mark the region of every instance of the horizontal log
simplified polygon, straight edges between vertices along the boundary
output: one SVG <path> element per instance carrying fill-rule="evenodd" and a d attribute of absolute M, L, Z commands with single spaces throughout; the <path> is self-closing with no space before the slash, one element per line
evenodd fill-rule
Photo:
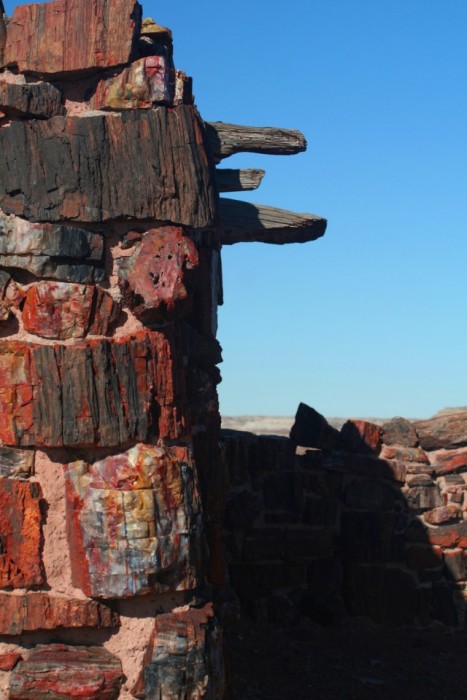
<path fill-rule="evenodd" d="M 216 184 L 219 192 L 229 192 L 253 190 L 257 189 L 260 185 L 265 174 L 265 170 L 255 169 L 216 169 Z"/>
<path fill-rule="evenodd" d="M 275 155 L 293 155 L 305 151 L 307 147 L 307 143 L 302 133 L 298 131 L 271 127 L 257 127 L 245 126 L 220 122 L 205 123 L 208 147 L 217 163 L 222 159 L 240 152 L 250 152 Z"/>
<path fill-rule="evenodd" d="M 327 224 L 327 220 L 313 214 L 300 214 L 263 205 L 256 205 L 246 202 L 222 198 L 220 202 L 220 227 L 222 244 L 232 244 L 242 242 L 260 242 L 276 244 L 295 243 L 301 243 L 315 240 L 324 235 Z"/>

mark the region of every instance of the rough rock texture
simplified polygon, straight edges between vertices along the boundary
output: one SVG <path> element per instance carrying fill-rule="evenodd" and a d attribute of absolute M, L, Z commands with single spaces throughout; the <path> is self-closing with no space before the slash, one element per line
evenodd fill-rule
<path fill-rule="evenodd" d="M 51 644 L 36 647 L 25 660 L 18 664 L 11 675 L 9 700 L 62 700 L 76 698 L 83 700 L 113 700 L 117 698 L 124 680 L 120 661 L 104 649 L 93 647 L 67 646 L 63 644 Z"/>
<path fill-rule="evenodd" d="M 222 658 L 218 651 L 221 646 L 221 633 L 217 622 L 213 616 L 212 604 L 200 609 L 186 609 L 156 617 L 153 635 L 143 662 L 143 668 L 140 678 L 132 691 L 134 697 L 151 699 L 162 698 L 186 698 L 192 700 L 204 698 L 215 700 L 223 697 L 225 680 Z"/>
<path fill-rule="evenodd" d="M 24 297 L 24 292 L 19 285 L 17 285 L 10 275 L 6 272 L 0 269 L 0 321 L 5 321 L 9 319 L 11 314 L 11 309 L 19 306 Z"/>
<path fill-rule="evenodd" d="M 0 654 L 0 671 L 11 671 L 17 664 L 22 658 L 21 654 L 16 652 L 9 652 L 11 653 Z"/>
<path fill-rule="evenodd" d="M 442 415 L 423 421 L 415 421 L 413 425 L 417 432 L 422 447 L 426 450 L 435 450 L 443 448 L 448 449 L 454 449 L 467 446 L 467 412 Z"/>
<path fill-rule="evenodd" d="M 6 477 L 24 479 L 29 478 L 34 472 L 34 468 L 35 454 L 33 450 L 23 450 L 5 447 L 0 447 L 0 477 Z"/>
<path fill-rule="evenodd" d="M 367 421 L 350 419 L 343 426 L 341 430 L 341 436 L 342 444 L 348 449 L 353 452 L 358 452 L 362 453 L 367 451 L 377 453 L 381 447 L 382 433 L 380 426 Z"/>
<path fill-rule="evenodd" d="M 173 72 L 168 56 L 150 56 L 137 60 L 114 77 L 103 79 L 98 83 L 96 90 L 90 101 L 90 107 L 94 109 L 147 109 L 158 103 L 169 104 L 173 102 L 174 83 Z"/>
<path fill-rule="evenodd" d="M 139 219 L 151 218 L 196 227 L 213 225 L 215 212 L 215 196 L 210 169 L 203 144 L 201 129 L 192 106 L 181 105 L 171 110 L 163 109 L 137 111 L 76 117 L 55 117 L 46 121 L 15 121 L 6 129 L 0 130 L 0 205 L 5 212 L 38 221 L 56 222 L 66 220 L 99 222 L 128 217 Z"/>
<path fill-rule="evenodd" d="M 45 119 L 63 114 L 64 108 L 62 102 L 62 94 L 56 87 L 46 82 L 26 83 L 16 83 L 2 81 L 0 76 L 0 110 L 5 114 L 11 117 L 16 116 Z"/>
<path fill-rule="evenodd" d="M 0 341 L 0 438 L 5 445 L 20 446 L 42 445 L 50 447 L 73 446 L 117 446 L 133 439 L 146 440 L 150 434 L 176 439 L 180 434 L 183 424 L 182 398 L 184 381 L 177 335 L 173 328 L 162 332 L 141 332 L 132 337 L 111 343 L 107 340 L 89 340 L 84 345 L 54 346 Z"/>
<path fill-rule="evenodd" d="M 144 323 L 160 322 L 188 312 L 192 305 L 192 300 L 184 283 L 185 272 L 198 266 L 198 253 L 193 241 L 178 227 L 161 227 L 146 232 L 136 244 L 132 255 L 121 259 L 119 274 L 120 285 L 126 305 L 130 307 L 135 315 Z"/>
<path fill-rule="evenodd" d="M 0 588 L 31 588 L 45 583 L 41 557 L 41 527 L 42 519 L 41 504 L 42 492 L 39 484 L 35 482 L 23 482 L 16 479 L 0 478 Z"/>
<path fill-rule="evenodd" d="M 91 465 L 81 462 L 67 465 L 68 527 L 73 583 L 90 596 L 104 598 L 118 598 L 132 596 L 155 590 L 161 591 L 193 589 L 201 579 L 201 511 L 193 462 L 189 450 L 181 447 L 163 448 L 139 444 L 127 452 L 106 458 Z"/>
<path fill-rule="evenodd" d="M 127 63 L 130 59 L 136 37 L 139 33 L 141 20 L 141 8 L 135 0 L 56 0 L 45 4 L 38 3 L 16 7 L 8 25 L 3 65 L 18 67 L 18 71 L 44 75 L 57 75 L 83 72 Z"/>
<path fill-rule="evenodd" d="M 32 593 L 17 595 L 2 593 L 0 597 L 0 635 L 20 635 L 26 632 L 41 630 L 50 630 L 58 628 L 78 628 L 82 627 L 97 628 L 113 628 L 119 626 L 119 616 L 104 604 L 91 600 L 75 600 L 62 597 L 51 596 L 46 593 Z"/>

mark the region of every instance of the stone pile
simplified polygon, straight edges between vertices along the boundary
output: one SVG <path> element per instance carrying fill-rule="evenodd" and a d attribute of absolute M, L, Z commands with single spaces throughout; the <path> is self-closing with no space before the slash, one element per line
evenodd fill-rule
<path fill-rule="evenodd" d="M 398 417 L 380 426 L 366 421 L 350 420 L 337 431 L 315 410 L 301 403 L 289 439 L 223 431 L 224 462 L 231 485 L 226 511 L 225 537 L 232 583 L 248 613 L 267 620 L 293 620 L 302 615 L 324 624 L 334 624 L 346 616 L 366 616 L 383 625 L 426 625 L 436 621 L 450 627 L 465 627 L 467 606 L 467 412 L 413 422 Z"/>
<path fill-rule="evenodd" d="M 220 245 L 247 240 L 274 242 L 310 241 L 325 234 L 325 219 L 218 198 L 219 192 L 257 188 L 264 172 L 216 169 L 215 164 L 232 153 L 246 150 L 279 154 L 298 153 L 307 146 L 300 132 L 203 123 L 193 103 L 192 80 L 174 67 L 172 32 L 143 16 L 137 0 L 56 0 L 17 7 L 9 19 L 0 1 L 0 426 L 0 697 L 12 700 L 56 698 L 107 699 L 122 698 L 222 700 L 225 684 L 221 632 L 212 602 L 212 586 L 226 585 L 222 545 L 222 523 L 225 495 L 219 464 L 219 414 L 216 388 L 222 352 L 216 338 L 218 305 L 222 300 Z"/>

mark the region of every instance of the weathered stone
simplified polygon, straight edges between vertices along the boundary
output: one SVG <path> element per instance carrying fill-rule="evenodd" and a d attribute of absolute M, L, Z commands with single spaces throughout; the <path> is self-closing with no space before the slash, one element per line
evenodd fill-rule
<path fill-rule="evenodd" d="M 15 268 L 27 271 L 38 277 L 47 277 L 81 283 L 90 283 L 104 279 L 103 260 L 104 247 L 102 236 L 80 228 L 47 224 L 31 223 L 15 216 L 6 215 L 0 211 L 0 267 Z"/>
<path fill-rule="evenodd" d="M 132 256 L 120 258 L 119 282 L 126 305 L 130 307 L 135 315 L 144 323 L 159 322 L 187 313 L 191 308 L 192 302 L 185 284 L 186 271 L 195 268 L 198 264 L 198 256 L 196 247 L 188 235 L 184 235 L 182 228 L 165 226 L 148 231 L 142 236 L 142 240 L 136 243 Z"/>
<path fill-rule="evenodd" d="M 291 440 L 301 446 L 330 450 L 337 446 L 340 442 L 340 435 L 338 431 L 328 424 L 325 418 L 314 409 L 301 402 L 296 413 L 294 425 L 292 427 L 290 435 Z"/>
<path fill-rule="evenodd" d="M 443 551 L 440 546 L 419 545 L 409 546 L 406 553 L 407 563 L 410 568 L 418 571 L 422 571 L 426 569 L 436 569 L 442 567 L 443 561 Z"/>
<path fill-rule="evenodd" d="M 42 630 L 50 630 L 60 628 L 113 628 L 119 626 L 119 616 L 104 604 L 91 600 L 82 600 L 51 596 L 41 592 L 16 595 L 4 593 L 0 595 L 0 635 L 20 635 L 26 632 L 32 632 Z"/>
<path fill-rule="evenodd" d="M 0 477 L 5 477 L 23 479 L 29 478 L 34 472 L 35 451 L 31 450 L 24 450 L 6 447 L 0 447 Z"/>
<path fill-rule="evenodd" d="M 346 422 L 342 427 L 340 432 L 342 445 L 350 451 L 359 453 L 372 452 L 377 453 L 381 445 L 382 432 L 381 427 L 368 421 L 352 419 Z"/>
<path fill-rule="evenodd" d="M 117 446 L 133 439 L 145 441 L 151 434 L 176 439 L 186 432 L 183 410 L 184 378 L 178 332 L 175 327 L 169 327 L 162 332 L 143 331 L 111 343 L 107 340 L 90 340 L 70 346 L 52 346 L 0 341 L 0 438 L 6 446 Z"/>
<path fill-rule="evenodd" d="M 11 652 L 5 653 L 0 655 L 0 670 L 5 672 L 13 670 L 19 661 L 23 658 L 21 654 L 17 652 Z"/>
<path fill-rule="evenodd" d="M 200 554 L 202 545 L 201 530 L 201 513 L 195 472 L 190 451 L 185 447 L 164 448 L 139 444 L 126 452 L 106 458 L 91 465 L 79 461 L 66 466 L 67 502 L 67 518 L 73 583 L 89 596 L 104 598 L 121 598 L 146 593 L 150 591 L 185 590 L 194 588 L 201 581 Z"/>
<path fill-rule="evenodd" d="M 216 198 L 211 171 L 203 144 L 201 128 L 192 106 L 181 105 L 172 109 L 161 107 L 155 110 L 130 110 L 115 114 L 85 114 L 80 117 L 54 117 L 48 120 L 17 121 L 0 131 L 0 205 L 4 211 L 37 221 L 59 222 L 64 221 L 102 222 L 120 218 L 153 219 L 196 227 L 205 227 L 213 224 L 216 210 Z"/>
<path fill-rule="evenodd" d="M 192 78 L 186 75 L 183 71 L 177 70 L 175 77 L 175 84 L 174 105 L 185 104 L 193 104 L 194 99 L 193 96 L 193 82 Z"/>
<path fill-rule="evenodd" d="M 344 561 L 367 563 L 379 562 L 383 563 L 400 561 L 404 560 L 404 541 L 397 531 L 397 514 L 390 512 L 354 511 L 347 511 L 342 514 L 341 529 L 341 538 L 342 556 Z"/>
<path fill-rule="evenodd" d="M 170 57 L 162 55 L 154 55 L 139 59 L 113 77 L 101 79 L 90 101 L 90 108 L 95 109 L 149 109 L 155 104 L 172 104 L 174 89 Z"/>
<path fill-rule="evenodd" d="M 411 486 L 405 494 L 407 505 L 408 503 L 409 508 L 416 510 L 422 510 L 438 508 L 443 505 L 442 498 L 436 485 L 420 485 L 416 486 Z"/>
<path fill-rule="evenodd" d="M 456 449 L 462 447 L 467 446 L 467 412 L 435 416 L 430 419 L 414 422 L 414 426 L 417 432 L 421 445 L 425 450 L 450 449 Z"/>
<path fill-rule="evenodd" d="M 439 545 L 443 547 L 458 547 L 467 548 L 467 521 L 461 521 L 456 524 L 442 525 L 439 527 L 430 527 L 425 530 L 426 538 L 429 543 L 435 545 Z"/>
<path fill-rule="evenodd" d="M 444 551 L 444 563 L 450 579 L 458 581 L 467 579 L 467 554 L 465 550 L 460 548 L 453 549 L 448 549 Z"/>
<path fill-rule="evenodd" d="M 203 609 L 188 609 L 156 616 L 155 626 L 147 652 L 143 660 L 143 668 L 139 679 L 132 691 L 133 697 L 150 699 L 163 698 L 189 698 L 193 700 L 215 700 L 224 696 L 225 675 L 222 657 L 222 636 L 220 628 L 213 614 L 212 605 L 208 604 Z"/>
<path fill-rule="evenodd" d="M 425 512 L 423 515 L 424 520 L 429 524 L 434 525 L 442 524 L 454 520 L 462 519 L 462 509 L 458 505 L 450 504 L 445 506 L 437 507 L 432 510 Z"/>
<path fill-rule="evenodd" d="M 141 9 L 136 0 L 56 0 L 43 4 L 34 4 L 16 7 L 7 27 L 7 37 L 3 61 L 4 65 L 17 67 L 20 72 L 44 75 L 71 75 L 128 63 L 141 25 Z"/>
<path fill-rule="evenodd" d="M 123 674 L 120 660 L 104 649 L 96 647 L 67 646 L 63 644 L 38 645 L 28 654 L 27 658 L 17 665 L 10 678 L 9 700 L 62 700 L 76 698 L 80 700 L 117 700 L 125 678 Z"/>
<path fill-rule="evenodd" d="M 65 340 L 71 338 L 84 338 L 88 333 L 99 335 L 108 335 L 115 325 L 120 313 L 120 305 L 113 301 L 112 297 L 101 289 L 96 287 L 63 282 L 43 281 L 31 286 L 27 292 L 22 315 L 25 330 L 32 334 L 51 339 Z"/>
<path fill-rule="evenodd" d="M 15 307 L 18 308 L 24 297 L 24 292 L 6 271 L 0 270 L 0 321 L 7 321 L 11 314 L 11 309 Z"/>
<path fill-rule="evenodd" d="M 411 488 L 423 486 L 426 487 L 435 486 L 431 474 L 422 473 L 415 475 L 407 477 L 407 485 Z"/>
<path fill-rule="evenodd" d="M 418 444 L 418 438 L 417 433 L 411 422 L 401 417 L 396 417 L 382 425 L 382 436 L 383 442 L 387 445 L 398 445 L 408 447 L 416 447 Z"/>
<path fill-rule="evenodd" d="M 450 450 L 441 450 L 436 452 L 431 455 L 431 459 L 434 469 L 435 474 L 439 476 L 454 472 L 467 470 L 467 447 L 462 447 L 462 448 Z"/>
<path fill-rule="evenodd" d="M 54 86 L 46 82 L 26 83 L 15 83 L 8 81 L 2 81 L 0 76 L 0 108 L 3 113 L 12 117 L 47 118 L 63 114 L 62 96 L 60 91 Z"/>
<path fill-rule="evenodd" d="M 429 464 L 429 459 L 425 452 L 419 447 L 407 447 L 396 445 L 383 445 L 379 456 L 382 459 L 393 459 L 409 463 L 414 462 L 424 464 Z"/>
<path fill-rule="evenodd" d="M 387 511 L 395 509 L 397 505 L 402 506 L 403 500 L 399 488 L 382 480 L 365 478 L 354 480 L 346 487 L 344 495 L 344 502 L 347 507 L 353 509 L 380 511 Z"/>
<path fill-rule="evenodd" d="M 23 482 L 16 479 L 1 478 L 0 483 L 0 589 L 11 587 L 16 588 L 29 588 L 42 585 L 45 581 L 41 558 L 41 533 L 42 517 L 40 505 L 42 493 L 39 483 Z"/>

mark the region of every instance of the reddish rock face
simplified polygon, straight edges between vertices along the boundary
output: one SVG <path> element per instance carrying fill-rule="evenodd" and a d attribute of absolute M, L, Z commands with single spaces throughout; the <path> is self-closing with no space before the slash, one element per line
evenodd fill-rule
<path fill-rule="evenodd" d="M 458 471 L 462 471 L 467 468 L 467 446 L 456 450 L 442 451 L 435 453 L 432 457 L 432 463 L 434 467 L 434 470 L 437 475 L 447 474 Z"/>
<path fill-rule="evenodd" d="M 152 591 L 183 590 L 194 588 L 200 582 L 201 510 L 194 468 L 189 450 L 184 447 L 163 448 L 139 444 L 126 452 L 106 458 L 91 465 L 79 461 L 66 466 L 67 492 L 67 518 L 73 583 L 91 597 L 112 598 L 127 597 Z"/>
<path fill-rule="evenodd" d="M 22 658 L 22 654 L 14 652 L 2 654 L 0 656 L 0 671 L 11 671 L 17 664 Z"/>
<path fill-rule="evenodd" d="M 169 58 L 162 56 L 151 56 L 137 60 L 114 77 L 104 79 L 99 82 L 90 103 L 91 109 L 133 109 L 150 108 L 155 104 L 171 104 L 173 100 L 173 72 Z"/>
<path fill-rule="evenodd" d="M 28 83 L 14 83 L 0 80 L 0 107 L 3 112 L 10 116 L 15 116 L 37 118 L 48 118 L 63 114 L 62 96 L 61 93 L 57 88 L 46 82 Z"/>
<path fill-rule="evenodd" d="M 351 451 L 360 453 L 369 451 L 377 453 L 381 445 L 382 431 L 380 426 L 367 421 L 351 419 L 344 424 L 341 430 L 341 439 L 344 446 Z"/>
<path fill-rule="evenodd" d="M 20 595 L 12 595 L 5 593 L 0 595 L 0 635 L 19 635 L 25 632 L 31 632 L 41 630 L 50 630 L 58 628 L 80 628 L 84 627 L 99 628 L 111 628 L 120 626 L 118 615 L 105 605 L 94 600 L 75 600 L 50 596 L 46 593 L 32 593 Z"/>
<path fill-rule="evenodd" d="M 437 525 L 454 520 L 458 520 L 462 518 L 462 509 L 458 505 L 452 504 L 448 504 L 450 505 L 438 507 L 424 513 L 423 517 L 426 522 L 433 525 Z"/>
<path fill-rule="evenodd" d="M 159 322 L 187 312 L 191 307 L 191 301 L 184 283 L 185 272 L 198 266 L 198 256 L 196 247 L 190 238 L 184 234 L 181 228 L 168 226 L 150 230 L 144 234 L 141 241 L 136 243 L 134 252 L 131 256 L 120 259 L 119 282 L 126 302 L 140 320 L 146 323 Z"/>
<path fill-rule="evenodd" d="M 88 333 L 107 335 L 119 316 L 120 306 L 113 301 L 109 294 L 97 287 L 61 282 L 44 281 L 34 285 L 28 289 L 22 315 L 24 326 L 28 332 L 45 338 L 63 340 L 71 338 L 82 338 Z"/>
<path fill-rule="evenodd" d="M 42 516 L 40 508 L 40 501 L 42 497 L 41 489 L 39 483 L 22 482 L 15 479 L 1 478 L 0 483 L 0 588 L 29 588 L 42 585 L 45 581 L 41 558 L 41 532 Z"/>
<path fill-rule="evenodd" d="M 141 20 L 141 8 L 135 0 L 56 0 L 43 4 L 38 3 L 16 7 L 8 25 L 3 64 L 9 66 L 17 66 L 20 72 L 28 72 L 37 74 L 58 75 L 74 73 L 124 64 L 129 62 L 135 39 L 139 33 Z"/>
<path fill-rule="evenodd" d="M 146 654 L 143 661 L 143 669 L 140 677 L 132 692 L 133 696 L 139 698 L 187 698 L 198 700 L 202 698 L 222 698 L 224 691 L 224 670 L 220 649 L 222 645 L 220 629 L 213 615 L 212 605 L 208 604 L 204 608 L 179 611 L 173 613 L 157 615 L 154 631 Z"/>
<path fill-rule="evenodd" d="M 388 445 L 383 445 L 380 454 L 380 458 L 385 459 L 394 459 L 409 463 L 414 462 L 422 464 L 429 464 L 429 460 L 425 452 L 420 447 L 406 447 L 395 445 L 390 446 Z"/>
<path fill-rule="evenodd" d="M 18 664 L 11 675 L 9 700 L 63 700 L 75 698 L 82 700 L 117 700 L 124 678 L 120 661 L 104 649 L 95 647 L 74 647 L 61 644 L 51 644 L 37 647 L 31 651 L 26 659 Z"/>

